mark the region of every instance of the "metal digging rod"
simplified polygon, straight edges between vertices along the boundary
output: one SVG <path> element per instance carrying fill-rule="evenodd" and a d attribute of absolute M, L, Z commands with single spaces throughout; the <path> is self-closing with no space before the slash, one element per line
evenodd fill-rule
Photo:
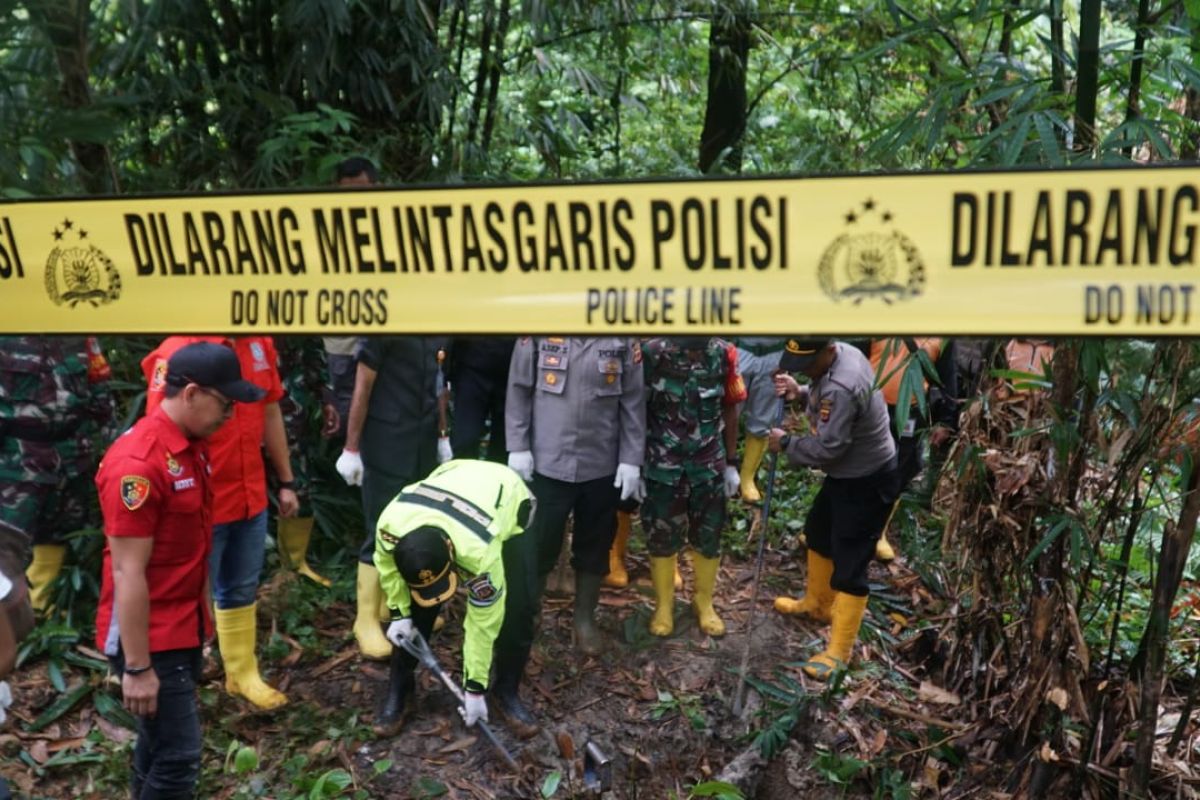
<path fill-rule="evenodd" d="M 465 704 L 465 697 L 461 688 L 441 667 L 429 645 L 419 631 L 414 631 L 413 638 L 400 640 L 402 647 L 435 675 L 457 699 L 460 704 L 460 713 Z M 479 719 L 475 725 L 514 772 L 520 772 L 520 768 L 514 758 L 500 742 L 485 721 Z"/>
<path fill-rule="evenodd" d="M 768 477 L 761 518 L 757 554 L 753 580 L 751 608 L 747 624 L 747 635 L 739 672 L 739 677 L 731 708 L 733 714 L 740 717 L 743 710 L 746 682 L 752 646 L 752 639 L 754 628 L 754 619 L 757 606 L 769 517 L 777 469 L 779 452 L 771 452 Z M 785 400 L 781 397 L 776 415 L 775 427 L 781 427 L 784 413 Z"/>

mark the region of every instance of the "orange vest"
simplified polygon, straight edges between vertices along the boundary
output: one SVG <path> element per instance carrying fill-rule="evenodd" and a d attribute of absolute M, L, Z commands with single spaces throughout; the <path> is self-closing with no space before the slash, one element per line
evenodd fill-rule
<path fill-rule="evenodd" d="M 888 406 L 895 406 L 898 401 L 900 388 L 905 370 L 903 365 L 910 352 L 903 338 L 891 338 L 871 340 L 869 360 L 878 380 L 884 381 L 880 388 Z M 942 338 L 918 338 L 914 340 L 918 348 L 926 353 L 932 361 L 936 362 L 940 355 L 943 344 Z M 922 390 L 927 391 L 929 382 L 923 378 Z"/>

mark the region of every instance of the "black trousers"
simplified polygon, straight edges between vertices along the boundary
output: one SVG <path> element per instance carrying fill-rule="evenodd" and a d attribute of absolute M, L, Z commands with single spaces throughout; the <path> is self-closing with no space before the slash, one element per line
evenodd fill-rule
<path fill-rule="evenodd" d="M 456 458 L 479 458 L 482 439 L 486 431 L 488 437 L 487 460 L 504 464 L 507 458 L 505 425 L 505 402 L 507 387 L 506 380 L 472 369 L 461 369 L 454 374 L 454 418 L 450 435 L 452 448 Z"/>
<path fill-rule="evenodd" d="M 866 574 L 877 542 L 889 519 L 900 490 L 898 468 L 889 466 L 871 475 L 857 478 L 842 478 L 826 477 L 808 514 L 805 531 L 809 548 L 834 562 L 834 570 L 830 585 L 834 590 L 863 597 L 870 593 Z"/>
<path fill-rule="evenodd" d="M 134 751 L 131 790 L 132 800 L 184 800 L 194 797 L 196 784 L 201 770 L 201 731 L 196 689 L 201 676 L 202 650 L 197 647 L 151 653 L 151 664 L 160 682 L 157 700 L 157 714 L 153 717 L 138 717 L 137 739 Z M 117 656 L 110 658 L 110 665 L 119 677 L 124 675 L 124 654 L 119 652 Z"/>
<path fill-rule="evenodd" d="M 571 566 L 575 571 L 602 576 L 608 573 L 608 554 L 614 538 L 619 490 L 613 486 L 614 475 L 577 483 L 556 480 L 535 472 L 531 488 L 537 500 L 537 509 L 531 533 L 536 533 L 538 552 L 538 574 L 545 577 L 554 569 L 562 547 L 567 517 L 574 513 Z"/>

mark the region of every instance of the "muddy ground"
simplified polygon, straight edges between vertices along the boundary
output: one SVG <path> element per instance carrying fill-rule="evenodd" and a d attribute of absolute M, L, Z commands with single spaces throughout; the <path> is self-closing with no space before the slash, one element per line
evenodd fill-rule
<path fill-rule="evenodd" d="M 201 797 L 492 798 L 541 798 L 558 781 L 553 797 L 585 797 L 583 755 L 589 740 L 611 759 L 612 798 L 686 798 L 693 786 L 713 779 L 785 710 L 785 694 L 773 705 L 751 688 L 740 719 L 729 711 L 750 624 L 753 561 L 726 558 L 718 588 L 718 604 L 729 633 L 719 640 L 700 634 L 689 606 L 690 573 L 684 563 L 685 589 L 676 596 L 676 634 L 662 641 L 646 634 L 651 591 L 644 557 L 633 556 L 628 589 L 604 589 L 598 619 L 611 647 L 598 658 L 581 659 L 571 643 L 571 598 L 565 593 L 552 594 L 545 602 L 541 630 L 522 692 L 545 727 L 539 737 L 520 743 L 497 722 L 494 730 L 522 765 L 515 775 L 477 734 L 463 727 L 448 693 L 427 674 L 418 676 L 418 707 L 399 736 L 378 740 L 369 731 L 372 712 L 384 694 L 387 664 L 361 661 L 349 635 L 354 609 L 346 600 L 317 600 L 307 627 L 294 621 L 295 578 L 280 572 L 259 600 L 267 679 L 290 695 L 291 705 L 276 713 L 256 712 L 223 692 L 218 663 L 210 663 L 201 696 L 207 742 Z M 915 722 L 892 714 L 906 693 L 915 698 L 920 677 L 893 657 L 890 636 L 904 632 L 911 602 L 924 602 L 915 577 L 901 567 L 874 565 L 872 575 L 881 593 L 873 602 L 859 666 L 837 696 L 814 703 L 762 774 L 753 798 L 874 796 L 860 768 L 857 789 L 836 784 L 846 758 L 869 761 L 896 744 L 896 725 Z M 43 661 L 14 680 L 16 723 L 2 735 L 0 771 L 30 797 L 103 798 L 121 797 L 131 735 L 87 699 L 42 732 L 23 731 L 56 697 Z M 804 677 L 798 663 L 821 648 L 825 630 L 777 615 L 770 604 L 778 593 L 802 591 L 804 559 L 768 551 L 757 613 L 753 617 L 751 673 L 779 688 L 789 684 L 818 699 L 825 687 Z M 434 643 L 435 652 L 452 674 L 458 674 L 462 604 L 451 606 L 448 623 Z M 314 785 L 320 774 L 342 769 L 352 781 L 342 794 Z M 73 668 L 67 682 L 91 681 L 99 691 L 120 697 L 99 673 Z M 238 747 L 253 747 L 258 763 L 245 770 L 235 757 Z"/>

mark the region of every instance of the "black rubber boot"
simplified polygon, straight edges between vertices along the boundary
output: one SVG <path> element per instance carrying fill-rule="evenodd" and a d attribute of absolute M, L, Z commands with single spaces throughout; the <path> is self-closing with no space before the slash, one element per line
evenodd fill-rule
<path fill-rule="evenodd" d="M 415 681 L 412 664 L 405 658 L 407 654 L 399 648 L 394 648 L 391 660 L 388 690 L 383 704 L 376 716 L 373 729 L 377 736 L 386 737 L 394 736 L 401 730 L 412 707 L 415 693 Z"/>
<path fill-rule="evenodd" d="M 507 654 L 495 653 L 496 675 L 491 688 L 492 707 L 498 717 L 518 739 L 529 739 L 541 731 L 541 726 L 519 696 L 519 686 L 528 656 L 528 651 L 523 653 Z"/>
<path fill-rule="evenodd" d="M 602 576 L 577 571 L 575 585 L 574 610 L 573 620 L 576 646 L 583 655 L 590 656 L 598 655 L 601 650 L 601 634 L 595 622 L 594 614 L 598 605 Z"/>

